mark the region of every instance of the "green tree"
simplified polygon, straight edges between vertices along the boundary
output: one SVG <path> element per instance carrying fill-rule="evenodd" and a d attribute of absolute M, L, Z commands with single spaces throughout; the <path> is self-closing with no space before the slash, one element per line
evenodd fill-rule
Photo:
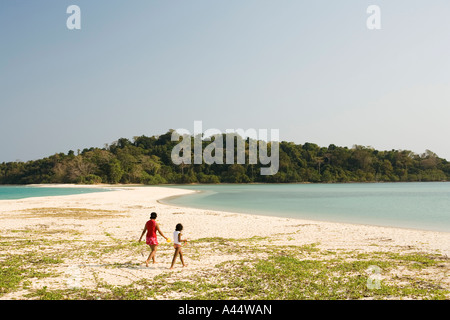
<path fill-rule="evenodd" d="M 108 167 L 108 179 L 109 183 L 116 184 L 120 182 L 124 174 L 124 170 L 122 169 L 121 164 L 118 159 L 113 159 L 109 162 Z"/>

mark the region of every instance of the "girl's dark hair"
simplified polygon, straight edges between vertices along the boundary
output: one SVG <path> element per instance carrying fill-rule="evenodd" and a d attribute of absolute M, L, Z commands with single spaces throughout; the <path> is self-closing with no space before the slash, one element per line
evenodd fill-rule
<path fill-rule="evenodd" d="M 152 212 L 150 216 L 150 219 L 156 219 L 157 217 L 157 213 L 156 212 Z"/>
<path fill-rule="evenodd" d="M 175 231 L 182 231 L 183 229 L 183 225 L 179 223 L 176 225 Z"/>

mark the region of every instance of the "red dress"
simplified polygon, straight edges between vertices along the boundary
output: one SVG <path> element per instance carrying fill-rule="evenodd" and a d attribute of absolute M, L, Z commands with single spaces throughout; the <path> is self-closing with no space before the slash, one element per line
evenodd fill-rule
<path fill-rule="evenodd" d="M 149 245 L 158 245 L 158 243 L 156 233 L 156 221 L 154 220 L 149 220 L 146 224 L 147 231 L 146 238 L 146 243 Z"/>

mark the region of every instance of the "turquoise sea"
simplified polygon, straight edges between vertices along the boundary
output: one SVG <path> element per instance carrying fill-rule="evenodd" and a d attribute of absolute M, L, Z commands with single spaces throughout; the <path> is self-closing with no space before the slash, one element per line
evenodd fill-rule
<path fill-rule="evenodd" d="M 339 222 L 408 228 L 427 230 L 450 232 L 450 182 L 420 182 L 416 183 L 360 183 L 338 184 L 260 184 L 238 185 L 200 185 L 178 186 L 172 187 L 201 191 L 195 194 L 164 199 L 163 202 L 175 205 L 206 209 L 295 218 Z"/>
<path fill-rule="evenodd" d="M 200 191 L 195 194 L 164 199 L 163 202 L 175 205 L 205 209 L 217 210 L 274 216 L 338 222 L 343 222 L 450 232 L 450 182 L 422 182 L 420 183 L 370 183 L 330 184 L 259 184 L 237 185 L 230 184 L 220 185 L 178 185 L 170 187 Z M 105 188 L 72 188 L 21 186 L 0 186 L 0 200 L 19 199 L 32 197 L 55 196 L 109 191 Z"/>
<path fill-rule="evenodd" d="M 108 191 L 108 189 L 100 188 L 92 188 L 52 187 L 21 186 L 0 186 L 0 200 L 6 200 L 19 199 L 35 197 L 58 196 L 80 194 L 96 192 L 103 192 Z"/>

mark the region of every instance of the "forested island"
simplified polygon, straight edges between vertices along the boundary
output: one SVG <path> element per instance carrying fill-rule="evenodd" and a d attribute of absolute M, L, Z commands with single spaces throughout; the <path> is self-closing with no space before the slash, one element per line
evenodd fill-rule
<path fill-rule="evenodd" d="M 173 129 L 162 135 L 149 137 L 145 136 L 134 137 L 132 141 L 126 138 L 122 138 L 102 148 L 92 148 L 55 154 L 42 159 L 24 162 L 4 162 L 0 164 L 0 184 L 38 184 L 61 183 L 94 184 L 104 183 L 113 184 L 144 184 L 148 185 L 165 184 L 210 183 L 286 183 L 309 182 L 316 183 L 425 181 L 447 181 L 450 177 L 450 163 L 427 149 L 422 155 L 405 150 L 378 151 L 370 147 L 355 145 L 351 148 L 337 146 L 332 144 L 327 147 L 321 147 L 313 143 L 296 144 L 292 142 L 283 141 L 279 143 L 279 171 L 274 175 L 259 175 L 262 163 L 252 164 L 172 164 L 171 151 L 178 142 L 171 139 Z M 203 141 L 204 146 L 211 142 Z M 248 145 L 248 139 L 244 142 Z"/>

